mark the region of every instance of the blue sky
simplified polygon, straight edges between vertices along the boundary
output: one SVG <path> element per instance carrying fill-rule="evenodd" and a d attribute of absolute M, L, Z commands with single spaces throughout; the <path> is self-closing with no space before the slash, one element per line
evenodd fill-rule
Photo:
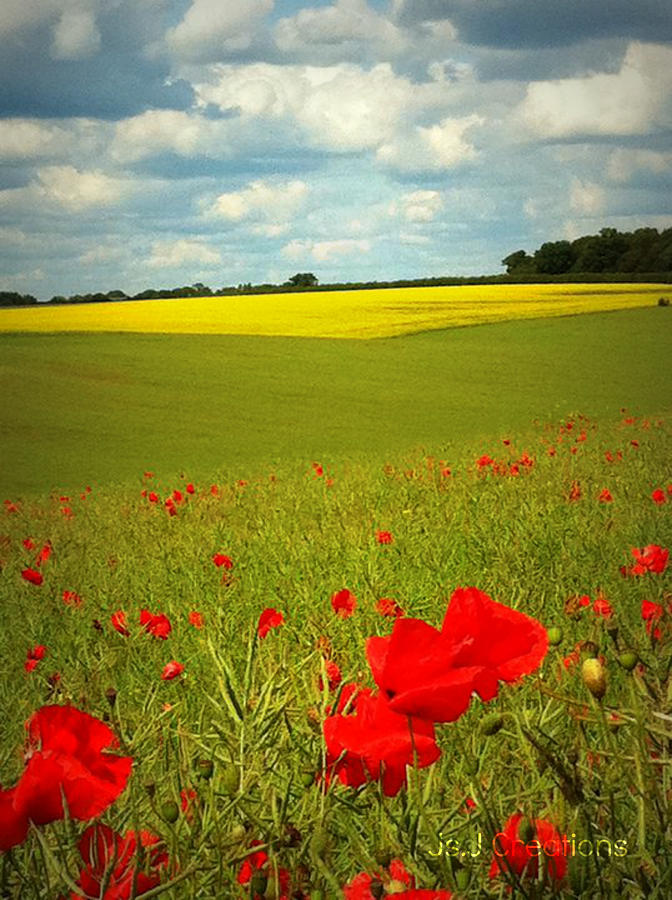
<path fill-rule="evenodd" d="M 500 272 L 502 257 L 517 249 L 534 250 L 543 240 L 569 239 L 607 227 L 672 227 L 672 0 L 352 0 L 2 0 L 0 11 L 0 289 L 24 291 L 46 300 L 54 294 L 119 289 L 129 292 L 203 282 L 214 288 L 244 282 L 282 282 L 298 271 L 313 271 L 322 282 Z"/>

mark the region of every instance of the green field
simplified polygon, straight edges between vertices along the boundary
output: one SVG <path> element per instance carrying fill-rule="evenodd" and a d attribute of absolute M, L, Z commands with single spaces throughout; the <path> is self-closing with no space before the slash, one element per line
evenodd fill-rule
<path fill-rule="evenodd" d="M 373 341 L 214 335 L 60 334 L 9 334 L 0 336 L 0 493 L 10 497 L 52 489 L 75 490 L 85 484 L 135 480 L 148 468 L 167 476 L 183 471 L 194 478 L 217 472 L 240 477 L 281 460 L 379 458 L 421 446 L 434 449 L 531 426 L 533 419 L 552 420 L 576 410 L 595 416 L 616 416 L 621 406 L 654 414 L 672 409 L 672 330 L 668 309 L 653 308 L 459 328 Z"/>

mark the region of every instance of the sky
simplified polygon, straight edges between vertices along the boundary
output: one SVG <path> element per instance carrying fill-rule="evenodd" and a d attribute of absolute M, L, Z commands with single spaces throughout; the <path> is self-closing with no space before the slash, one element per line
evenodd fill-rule
<path fill-rule="evenodd" d="M 643 226 L 672 227 L 672 0 L 212 0 L 1 0 L 0 11 L 0 289 L 30 293 L 43 300 L 57 294 L 118 290 L 129 293 L 201 282 L 215 288 L 242 283 L 282 283 L 297 272 L 313 272 L 322 283 L 498 273 L 507 253 L 614 227 L 627 232 Z"/>

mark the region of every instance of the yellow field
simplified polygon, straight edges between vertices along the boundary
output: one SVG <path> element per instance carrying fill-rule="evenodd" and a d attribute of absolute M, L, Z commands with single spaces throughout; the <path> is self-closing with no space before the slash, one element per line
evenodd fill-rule
<path fill-rule="evenodd" d="M 368 339 L 459 326 L 517 319 L 546 317 L 653 306 L 659 296 L 671 293 L 670 285 L 635 284 L 507 285 L 498 284 L 300 293 L 131 301 L 0 310 L 0 332 L 128 332 L 263 335 Z"/>

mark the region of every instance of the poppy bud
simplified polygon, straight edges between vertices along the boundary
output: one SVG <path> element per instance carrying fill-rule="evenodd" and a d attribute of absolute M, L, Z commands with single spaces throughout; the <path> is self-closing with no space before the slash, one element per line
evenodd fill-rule
<path fill-rule="evenodd" d="M 625 651 L 618 656 L 618 664 L 624 669 L 629 672 L 634 669 L 638 662 L 638 655 L 633 651 Z"/>
<path fill-rule="evenodd" d="M 144 788 L 147 794 L 151 798 L 153 798 L 155 794 L 156 786 L 153 781 L 149 781 L 144 784 Z"/>
<path fill-rule="evenodd" d="M 117 695 L 117 691 L 113 687 L 109 687 L 105 692 L 105 695 L 110 707 L 114 707 L 116 700 Z"/>
<path fill-rule="evenodd" d="M 487 736 L 491 736 L 497 733 L 504 726 L 504 719 L 502 715 L 497 713 L 493 713 L 483 718 L 480 724 L 480 730 L 483 735 Z"/>
<path fill-rule="evenodd" d="M 584 683 L 594 697 L 599 700 L 603 697 L 606 691 L 606 676 L 604 668 L 599 660 L 591 657 L 584 660 L 582 667 L 582 676 Z"/>
<path fill-rule="evenodd" d="M 533 840 L 535 833 L 535 829 L 533 824 L 527 817 L 520 820 L 518 827 L 518 838 L 526 844 Z"/>
<path fill-rule="evenodd" d="M 235 765 L 230 765 L 223 770 L 221 777 L 221 785 L 223 793 L 229 796 L 234 796 L 238 791 L 240 784 L 240 780 L 238 770 Z"/>
<path fill-rule="evenodd" d="M 214 769 L 213 761 L 209 759 L 199 759 L 196 764 L 196 770 L 198 777 L 207 780 L 212 777 Z"/>
<path fill-rule="evenodd" d="M 167 801 L 162 804 L 160 811 L 160 815 L 167 823 L 172 824 L 176 822 L 179 816 L 179 809 L 177 803 L 173 801 Z"/>
<path fill-rule="evenodd" d="M 587 640 L 581 645 L 581 649 L 586 657 L 592 658 L 597 656 L 598 650 L 598 646 L 593 641 Z"/>
<path fill-rule="evenodd" d="M 563 636 L 562 630 L 558 626 L 553 626 L 547 629 L 548 642 L 550 646 L 556 646 L 560 644 L 562 640 Z"/>
<path fill-rule="evenodd" d="M 232 841 L 239 841 L 243 839 L 246 835 L 246 829 L 241 823 L 237 823 L 231 830 L 229 836 Z"/>
<path fill-rule="evenodd" d="M 313 769 L 307 769 L 302 772 L 301 778 L 301 782 L 304 787 L 307 788 L 311 787 L 315 781 L 315 773 Z"/>
<path fill-rule="evenodd" d="M 255 896 L 259 894 L 263 895 L 265 894 L 268 881 L 266 874 L 260 870 L 256 870 L 252 875 L 250 883 L 251 895 Z"/>

